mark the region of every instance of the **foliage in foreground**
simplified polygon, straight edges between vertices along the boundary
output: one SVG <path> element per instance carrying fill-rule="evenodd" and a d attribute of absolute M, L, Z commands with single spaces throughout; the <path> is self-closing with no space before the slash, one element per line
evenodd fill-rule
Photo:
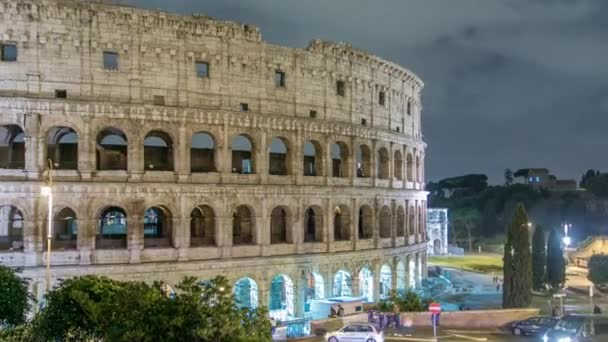
<path fill-rule="evenodd" d="M 565 283 L 565 265 L 566 267 L 562 246 L 562 237 L 559 231 L 555 229 L 552 229 L 549 235 L 547 246 L 547 262 L 546 273 L 547 283 L 550 284 L 553 290 L 559 290 Z"/>
<path fill-rule="evenodd" d="M 504 273 L 503 296 L 503 308 L 515 308 L 526 307 L 530 305 L 532 301 L 532 260 L 530 248 L 528 218 L 523 204 L 518 204 L 507 234 L 507 239 L 504 249 Z"/>
<path fill-rule="evenodd" d="M 19 277 L 13 269 L 0 265 L 0 326 L 13 326 L 21 324 L 25 322 L 26 314 L 29 308 L 29 303 L 30 297 L 28 293 L 28 281 Z"/>
<path fill-rule="evenodd" d="M 388 300 L 381 301 L 377 304 L 376 309 L 383 312 L 391 312 L 396 309 L 400 312 L 419 312 L 428 310 L 428 306 L 433 300 L 429 298 L 423 298 L 417 295 L 414 291 L 409 290 L 402 294 L 398 294 L 393 290 L 390 297 Z"/>
<path fill-rule="evenodd" d="M 538 290 L 544 287 L 545 276 L 546 256 L 546 252 L 545 237 L 543 228 L 539 224 L 535 228 L 532 240 L 532 261 L 533 283 L 533 289 Z"/>
<path fill-rule="evenodd" d="M 596 254 L 591 257 L 588 264 L 588 279 L 595 285 L 608 284 L 608 255 L 600 255 Z"/>
<path fill-rule="evenodd" d="M 194 278 L 186 278 L 177 286 L 175 294 L 169 295 L 162 283 L 147 284 L 142 282 L 120 282 L 103 277 L 85 276 L 66 280 L 47 295 L 47 307 L 31 322 L 31 328 L 24 326 L 4 332 L 0 339 L 19 341 L 141 341 L 270 341 L 271 326 L 265 309 L 250 310 L 237 308 L 228 279 L 219 277 L 203 284 Z"/>

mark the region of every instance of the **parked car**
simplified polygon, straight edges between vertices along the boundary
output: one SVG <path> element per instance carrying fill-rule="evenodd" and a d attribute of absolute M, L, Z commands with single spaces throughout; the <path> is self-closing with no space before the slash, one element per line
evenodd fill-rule
<path fill-rule="evenodd" d="M 345 326 L 341 329 L 337 331 L 328 333 L 326 335 L 326 341 L 331 342 L 384 342 L 384 333 L 378 329 L 374 325 L 367 323 L 352 323 Z"/>
<path fill-rule="evenodd" d="M 547 332 L 543 337 L 543 342 L 578 342 L 593 341 L 595 333 L 595 326 L 593 317 L 589 316 L 569 314 L 561 318 L 554 327 Z"/>
<path fill-rule="evenodd" d="M 558 320 L 557 318 L 549 317 L 532 317 L 525 320 L 519 321 L 514 323 L 511 328 L 512 333 L 517 336 L 521 335 L 530 336 L 543 335 L 549 330 L 554 327 Z"/>

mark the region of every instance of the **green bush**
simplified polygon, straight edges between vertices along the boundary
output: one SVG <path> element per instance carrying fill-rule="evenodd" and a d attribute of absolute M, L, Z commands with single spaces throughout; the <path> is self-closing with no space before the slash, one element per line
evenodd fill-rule
<path fill-rule="evenodd" d="M 608 282 L 608 255 L 592 255 L 588 263 L 588 267 L 589 271 L 588 274 L 588 278 L 594 285 L 607 284 Z"/>
<path fill-rule="evenodd" d="M 28 281 L 19 277 L 16 270 L 0 265 L 0 326 L 14 326 L 24 323 L 26 315 L 29 309 L 29 302 L 31 298 L 28 292 Z"/>
<path fill-rule="evenodd" d="M 389 299 L 382 301 L 378 302 L 374 309 L 383 312 L 390 312 L 394 311 L 395 306 L 399 312 L 420 312 L 427 311 L 429 304 L 433 302 L 433 300 L 429 298 L 423 298 L 419 296 L 414 292 L 409 290 L 402 294 L 398 294 L 393 291 Z"/>

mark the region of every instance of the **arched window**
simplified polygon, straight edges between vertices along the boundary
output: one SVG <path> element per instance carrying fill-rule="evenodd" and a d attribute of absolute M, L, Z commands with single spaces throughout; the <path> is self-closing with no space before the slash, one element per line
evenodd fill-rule
<path fill-rule="evenodd" d="M 167 208 L 161 207 L 151 207 L 146 210 L 144 214 L 144 248 L 163 247 L 172 247 L 172 224 L 171 213 Z"/>
<path fill-rule="evenodd" d="M 343 205 L 341 205 L 334 208 L 334 241 L 346 241 L 350 240 L 350 216 L 348 208 Z"/>
<path fill-rule="evenodd" d="M 215 142 L 213 138 L 210 134 L 202 132 L 193 134 L 191 142 L 191 173 L 201 173 L 214 172 L 216 171 L 215 162 Z"/>
<path fill-rule="evenodd" d="M 389 207 L 387 206 L 383 206 L 380 212 L 379 223 L 380 233 L 380 237 L 383 238 L 390 238 L 391 236 L 391 211 Z"/>
<path fill-rule="evenodd" d="M 384 148 L 382 148 L 378 150 L 378 157 L 377 166 L 378 164 L 377 178 L 384 179 L 388 179 L 389 175 L 389 159 L 387 150 Z"/>
<path fill-rule="evenodd" d="M 348 166 L 348 152 L 347 145 L 342 142 L 338 142 L 331 145 L 331 149 L 332 169 L 332 177 L 349 177 Z"/>
<path fill-rule="evenodd" d="M 288 227 L 287 219 L 288 221 L 287 213 L 285 209 L 281 207 L 277 207 L 272 210 L 271 214 L 271 218 L 270 222 L 271 226 L 270 233 L 271 231 L 271 244 L 288 243 L 288 232 L 287 225 Z"/>
<path fill-rule="evenodd" d="M 0 127 L 0 169 L 25 169 L 25 143 L 23 130 L 18 125 L 5 125 Z"/>
<path fill-rule="evenodd" d="M 269 151 L 269 174 L 274 175 L 289 175 L 289 158 L 288 149 L 284 139 L 278 137 L 274 137 L 271 141 Z"/>
<path fill-rule="evenodd" d="M 321 209 L 315 206 L 316 207 L 310 207 L 306 210 L 304 223 L 305 227 L 304 232 L 304 242 L 323 242 L 323 227 Z"/>
<path fill-rule="evenodd" d="M 251 174 L 255 173 L 254 162 L 253 150 L 253 146 L 251 140 L 244 135 L 237 135 L 232 141 L 231 145 L 232 155 L 232 172 L 240 174 Z"/>
<path fill-rule="evenodd" d="M 360 145 L 357 149 L 356 155 L 357 161 L 357 177 L 362 178 L 367 178 L 371 176 L 371 155 L 370 148 L 366 145 Z"/>
<path fill-rule="evenodd" d="M 54 240 L 52 246 L 53 249 L 77 249 L 77 242 L 78 228 L 76 215 L 72 209 L 66 207 L 61 210 L 55 215 L 53 224 Z"/>
<path fill-rule="evenodd" d="M 396 287 L 397 293 L 401 295 L 405 292 L 407 284 L 407 278 L 405 264 L 401 261 L 399 261 L 396 268 L 396 278 L 397 276 L 396 283 Z"/>
<path fill-rule="evenodd" d="M 398 180 L 403 180 L 403 158 L 400 150 L 396 150 L 394 153 L 394 178 Z"/>
<path fill-rule="evenodd" d="M 147 134 L 144 140 L 144 167 L 146 171 L 173 171 L 173 150 L 172 141 L 168 134 L 161 131 L 152 131 Z"/>
<path fill-rule="evenodd" d="M 347 271 L 343 270 L 338 270 L 334 276 L 333 291 L 333 297 L 347 297 L 353 295 L 352 290 L 352 278 L 351 274 Z"/>
<path fill-rule="evenodd" d="M 52 161 L 54 169 L 69 170 L 78 170 L 78 135 L 74 130 L 68 127 L 54 127 L 49 130 L 47 140 L 47 157 Z"/>
<path fill-rule="evenodd" d="M 288 276 L 282 275 L 277 275 L 272 280 L 270 285 L 269 302 L 268 308 L 269 310 L 269 316 L 277 320 L 285 321 L 295 316 L 294 293 L 294 285 L 292 280 Z"/>
<path fill-rule="evenodd" d="M 127 217 L 126 213 L 122 208 L 116 207 L 108 207 L 102 211 L 99 217 L 98 229 L 96 239 L 96 249 L 103 249 L 126 248 L 127 244 Z"/>
<path fill-rule="evenodd" d="M 379 291 L 380 299 L 387 299 L 390 295 L 392 288 L 392 271 L 389 265 L 384 264 L 380 270 L 379 284 L 380 286 Z"/>
<path fill-rule="evenodd" d="M 368 239 L 372 238 L 373 234 L 373 213 L 372 208 L 367 205 L 363 205 L 359 210 L 358 234 L 359 239 Z"/>
<path fill-rule="evenodd" d="M 233 288 L 233 292 L 235 297 L 236 302 L 236 306 L 240 308 L 245 308 L 254 309 L 258 307 L 258 287 L 256 283 L 253 279 L 245 277 L 238 280 L 235 284 Z"/>
<path fill-rule="evenodd" d="M 320 144 L 316 141 L 312 140 L 306 142 L 303 146 L 303 176 L 323 176 L 323 166 L 321 149 Z"/>
<path fill-rule="evenodd" d="M 405 216 L 403 207 L 399 206 L 397 209 L 396 218 L 396 235 L 399 237 L 405 236 Z"/>
<path fill-rule="evenodd" d="M 360 296 L 362 296 L 366 302 L 374 302 L 373 293 L 373 288 L 374 282 L 373 275 L 371 271 L 368 267 L 363 267 L 359 273 L 359 284 Z"/>
<path fill-rule="evenodd" d="M 114 128 L 108 128 L 98 133 L 96 149 L 97 165 L 97 170 L 127 170 L 128 154 L 128 148 L 127 137 L 121 130 Z"/>
<path fill-rule="evenodd" d="M 0 206 L 0 251 L 19 251 L 23 250 L 23 231 L 24 227 L 23 216 L 20 210 L 13 206 L 6 205 L 8 206 Z"/>
<path fill-rule="evenodd" d="M 408 226 L 408 231 L 409 235 L 415 235 L 416 233 L 415 220 L 414 207 L 410 207 L 409 213 Z"/>
<path fill-rule="evenodd" d="M 191 213 L 191 230 L 190 245 L 191 247 L 210 246 L 216 245 L 215 236 L 215 215 L 213 209 L 206 205 L 198 206 L 193 209 Z"/>
<path fill-rule="evenodd" d="M 413 159 L 412 155 L 408 153 L 407 156 L 407 164 L 406 168 L 407 176 L 407 181 L 412 182 L 414 181 L 413 176 Z"/>
<path fill-rule="evenodd" d="M 246 206 L 238 206 L 233 214 L 233 230 L 232 234 L 233 238 L 233 245 L 237 246 L 242 245 L 254 244 L 255 242 L 254 236 L 253 217 L 251 210 Z"/>

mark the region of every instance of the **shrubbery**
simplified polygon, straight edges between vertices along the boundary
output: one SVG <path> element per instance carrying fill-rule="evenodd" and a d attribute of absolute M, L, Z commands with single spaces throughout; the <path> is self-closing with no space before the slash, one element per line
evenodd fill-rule
<path fill-rule="evenodd" d="M 402 294 L 397 294 L 394 290 L 388 300 L 381 301 L 377 304 L 375 308 L 379 311 L 384 312 L 392 312 L 395 308 L 400 312 L 416 312 L 427 311 L 429 304 L 434 301 L 430 298 L 423 298 L 419 296 L 414 292 L 409 290 Z"/>

